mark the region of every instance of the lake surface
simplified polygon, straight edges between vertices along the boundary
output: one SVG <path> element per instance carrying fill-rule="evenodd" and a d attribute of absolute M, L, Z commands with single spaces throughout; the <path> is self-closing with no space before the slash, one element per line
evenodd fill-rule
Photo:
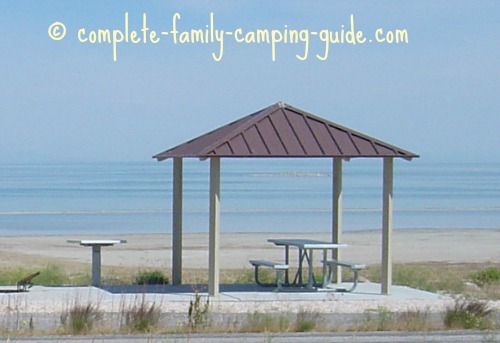
<path fill-rule="evenodd" d="M 111 234 L 171 232 L 172 180 L 172 161 L 158 162 L 153 161 L 144 163 L 26 164 L 0 165 L 0 235 L 63 234 Z M 332 159 L 221 159 L 221 232 L 297 232 L 301 231 L 326 232 L 331 228 Z M 500 228 L 500 163 L 473 164 L 461 163 L 425 163 L 417 159 L 413 161 L 396 160 L 394 188 L 394 229 L 429 228 Z M 382 160 L 354 159 L 344 163 L 343 190 L 343 219 L 345 231 L 377 229 L 381 227 L 382 181 Z M 184 161 L 184 228 L 186 232 L 204 232 L 208 230 L 208 206 L 209 162 L 190 159 Z"/>

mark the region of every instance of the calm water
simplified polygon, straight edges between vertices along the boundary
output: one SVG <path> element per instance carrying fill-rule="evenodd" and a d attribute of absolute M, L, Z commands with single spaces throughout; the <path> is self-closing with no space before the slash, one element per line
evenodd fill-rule
<path fill-rule="evenodd" d="M 109 233 L 113 234 L 136 233 L 171 232 L 172 162 L 152 162 L 144 163 L 70 164 L 24 165 L 0 165 L 0 235 Z M 331 219 L 331 160 L 323 159 L 306 160 L 300 159 L 286 160 L 222 159 L 221 189 L 222 209 L 221 224 L 223 232 L 278 231 L 306 231 L 329 232 Z M 397 160 L 395 164 L 394 205 L 395 228 L 500 228 L 500 164 L 430 164 L 417 160 L 410 162 Z M 359 159 L 344 163 L 344 231 L 381 228 L 382 161 Z M 208 161 L 186 160 L 184 166 L 184 227 L 187 232 L 205 232 L 208 226 Z"/>

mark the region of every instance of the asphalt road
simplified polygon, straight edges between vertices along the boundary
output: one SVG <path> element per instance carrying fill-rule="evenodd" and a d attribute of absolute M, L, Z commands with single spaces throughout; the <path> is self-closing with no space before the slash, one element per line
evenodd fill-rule
<path fill-rule="evenodd" d="M 176 335 L 142 335 L 86 336 L 78 336 L 16 337 L 12 338 L 3 337 L 0 342 L 24 342 L 28 343 L 39 342 L 54 342 L 77 343 L 87 342 L 100 343 L 116 343 L 120 342 L 129 343 L 143 343 L 178 342 L 201 343 L 209 342 L 224 343 L 236 342 L 255 343 L 287 343 L 291 342 L 304 343 L 308 342 L 327 343 L 356 343 L 380 343 L 437 342 L 472 343 L 476 342 L 487 343 L 500 342 L 500 331 L 442 331 L 438 332 L 379 332 L 345 333 L 284 333 L 274 334 L 270 333 L 248 334 L 216 334 Z"/>

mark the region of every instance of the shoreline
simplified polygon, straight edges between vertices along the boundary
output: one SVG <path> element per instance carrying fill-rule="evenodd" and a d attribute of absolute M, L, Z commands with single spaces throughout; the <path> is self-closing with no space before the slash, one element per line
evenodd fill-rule
<path fill-rule="evenodd" d="M 117 267 L 143 269 L 170 269 L 172 249 L 171 233 L 143 233 L 121 235 L 109 234 L 97 235 L 93 234 L 0 236 L 0 267 L 26 267 L 43 264 L 61 264 L 69 269 L 88 268 L 91 262 L 91 249 L 66 242 L 71 239 L 125 239 L 128 243 L 102 248 L 102 267 Z M 456 263 L 500 263 L 500 250 L 498 246 L 499 229 L 394 229 L 393 234 L 393 263 L 439 262 Z M 306 238 L 324 240 L 330 240 L 330 233 L 261 233 L 248 232 L 244 233 L 220 233 L 220 269 L 235 269 L 250 268 L 249 259 L 283 260 L 284 249 L 267 242 L 271 238 Z M 347 248 L 341 250 L 342 259 L 368 264 L 379 264 L 381 257 L 381 230 L 344 231 L 342 242 L 348 244 Z M 205 231 L 197 233 L 183 233 L 183 266 L 187 269 L 206 269 L 208 258 L 208 235 Z"/>
<path fill-rule="evenodd" d="M 0 233 L 0 239 L 12 237 L 43 237 L 94 236 L 110 237 L 119 236 L 153 235 L 171 235 L 172 231 L 166 232 L 127 232 L 122 234 L 104 233 L 79 233 L 75 234 L 66 232 L 60 233 L 38 233 L 32 234 L 27 233 L 11 234 Z M 405 227 L 401 228 L 393 228 L 393 233 L 406 232 L 444 231 L 468 231 L 472 230 L 485 231 L 495 231 L 500 232 L 500 226 L 498 227 L 479 227 L 475 228 L 471 227 L 421 227 L 409 228 Z M 329 231 L 314 231 L 310 232 L 284 231 L 249 231 L 245 230 L 241 231 L 221 232 L 221 235 L 240 234 L 272 235 L 277 234 L 279 235 L 284 234 L 292 235 L 311 234 L 316 235 L 329 234 Z M 343 231 L 343 234 L 345 234 L 377 233 L 381 232 L 381 228 L 367 228 L 365 229 L 351 229 Z M 183 235 L 190 235 L 207 234 L 209 228 L 198 231 L 184 231 Z"/>

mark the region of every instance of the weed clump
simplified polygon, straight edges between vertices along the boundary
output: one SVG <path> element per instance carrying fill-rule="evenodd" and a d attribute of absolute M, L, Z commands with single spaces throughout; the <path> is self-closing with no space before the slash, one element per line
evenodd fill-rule
<path fill-rule="evenodd" d="M 393 320 L 393 316 L 394 316 L 386 307 L 380 306 L 378 309 L 378 324 L 376 330 L 379 331 L 388 331 L 391 323 Z"/>
<path fill-rule="evenodd" d="M 297 332 L 309 332 L 313 331 L 316 327 L 317 320 L 319 316 L 319 314 L 318 313 L 314 313 L 303 310 L 302 310 L 297 313 L 297 315 L 296 320 L 294 324 L 294 331 Z"/>
<path fill-rule="evenodd" d="M 83 305 L 76 302 L 73 306 L 62 313 L 61 318 L 61 322 L 64 328 L 68 330 L 73 334 L 85 334 L 91 332 L 96 322 L 100 320 L 101 314 L 98 307 L 89 302 L 87 305 Z"/>
<path fill-rule="evenodd" d="M 452 329 L 488 329 L 492 324 L 489 317 L 494 312 L 489 307 L 487 302 L 478 301 L 474 300 L 458 299 L 453 307 L 446 310 L 444 321 L 445 326 Z"/>
<path fill-rule="evenodd" d="M 188 311 L 188 325 L 191 330 L 196 331 L 202 328 L 204 328 L 208 325 L 209 307 L 209 300 L 208 296 L 205 302 L 203 304 L 201 295 L 197 292 L 195 292 L 195 296 L 194 300 L 191 300 Z"/>
<path fill-rule="evenodd" d="M 125 324 L 131 332 L 147 333 L 152 331 L 154 327 L 158 325 L 160 319 L 161 311 L 155 302 L 147 305 L 144 294 L 140 303 L 135 302 L 134 304 L 123 310 L 125 320 Z"/>

